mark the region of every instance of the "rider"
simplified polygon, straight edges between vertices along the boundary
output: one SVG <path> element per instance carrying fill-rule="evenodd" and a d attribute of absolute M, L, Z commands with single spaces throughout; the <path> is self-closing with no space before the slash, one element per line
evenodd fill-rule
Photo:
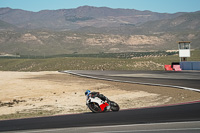
<path fill-rule="evenodd" d="M 102 94 L 101 94 L 98 92 L 92 92 L 89 90 L 88 89 L 85 93 L 86 96 L 89 97 L 93 97 L 91 98 L 97 97 L 104 101 L 110 102 L 108 101 L 110 101 L 107 97 Z"/>

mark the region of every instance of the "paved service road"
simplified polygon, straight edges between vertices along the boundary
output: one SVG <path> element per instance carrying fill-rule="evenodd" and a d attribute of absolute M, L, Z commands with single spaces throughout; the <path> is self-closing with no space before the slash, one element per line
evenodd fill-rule
<path fill-rule="evenodd" d="M 195 90 L 196 91 L 200 91 L 200 71 L 177 71 L 179 72 L 171 71 L 85 71 L 76 70 L 72 71 L 65 71 L 63 72 L 74 74 L 81 76 L 84 76 L 94 78 L 107 79 L 112 80 L 116 80 L 124 82 L 129 82 L 143 84 L 152 85 L 171 86 L 179 88 Z"/>
<path fill-rule="evenodd" d="M 63 128 L 51 129 L 47 129 L 24 131 L 20 131 L 8 132 L 11 133 L 156 133 L 154 132 L 159 133 L 199 133 L 200 131 L 200 121 L 192 121 L 190 122 L 178 122 L 162 123 L 158 123 L 140 124 L 134 124 L 122 125 L 104 126 L 99 126 L 81 127 Z"/>

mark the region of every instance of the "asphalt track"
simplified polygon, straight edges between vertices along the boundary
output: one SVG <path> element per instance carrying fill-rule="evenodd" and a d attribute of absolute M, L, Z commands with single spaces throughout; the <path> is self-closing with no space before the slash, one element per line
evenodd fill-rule
<path fill-rule="evenodd" d="M 107 80 L 121 82 L 132 83 L 149 85 L 160 86 L 173 87 L 182 89 L 186 89 L 200 92 L 200 71 L 153 71 L 87 71 L 76 70 L 72 71 L 64 71 L 62 72 L 73 74 L 80 76 L 97 79 Z"/>
<path fill-rule="evenodd" d="M 98 113 L 97 114 L 91 113 L 78 114 L 70 115 L 54 116 L 48 117 L 32 118 L 24 119 L 12 120 L 0 121 L 0 131 L 15 131 L 20 130 L 43 129 L 49 129 L 62 128 L 81 127 L 94 126 L 117 125 L 134 124 L 151 123 L 172 122 L 195 121 L 200 121 L 200 102 L 195 102 L 197 103 L 189 103 L 185 105 L 169 106 L 160 107 L 152 108 L 134 109 L 130 110 L 123 110 L 118 112 L 114 112 Z"/>
<path fill-rule="evenodd" d="M 76 114 L 44 117 L 23 119 L 9 120 L 0 121 L 0 132 L 7 131 L 21 131 L 25 130 L 25 132 L 29 130 L 34 130 L 49 129 L 49 131 L 57 129 L 64 128 L 90 127 L 116 125 L 138 124 L 157 123 L 175 122 L 196 121 L 200 121 L 200 101 L 176 105 L 165 106 L 146 108 L 126 110 L 122 110 L 118 112 L 114 112 L 98 113 L 97 114 L 91 113 Z M 116 77 L 120 79 L 132 79 L 132 78 L 137 79 L 136 75 L 141 77 L 143 82 L 146 76 L 147 80 L 151 74 L 151 78 L 153 73 L 140 73 L 134 74 L 129 71 L 116 73 L 116 71 L 104 72 L 106 74 L 98 74 L 103 73 L 99 71 L 93 72 L 95 71 L 89 71 L 86 73 L 95 76 L 106 77 L 107 74 L 110 77 Z M 193 85 L 185 86 L 192 89 L 192 86 L 196 86 L 197 91 L 199 88 L 199 78 L 198 73 L 191 73 L 187 72 L 190 74 L 183 73 L 178 76 L 174 75 L 171 80 L 177 80 L 184 82 L 190 83 L 192 79 Z M 195 127 L 186 129 L 180 128 L 179 132 L 183 131 L 190 132 L 199 132 L 200 122 Z M 167 81 L 164 82 L 161 80 L 164 83 L 168 83 L 169 78 L 164 76 L 165 77 L 161 77 L 166 74 L 158 73 L 158 77 L 154 72 L 153 74 L 156 78 L 156 80 L 160 78 Z M 81 74 L 87 74 L 82 71 L 81 70 Z M 173 130 L 166 130 L 167 133 Z M 179 77 L 182 77 L 181 81 Z M 136 80 L 132 80 L 133 83 Z M 153 129 L 152 132 L 156 132 Z M 185 81 L 182 79 L 187 79 Z M 140 83 L 141 81 L 136 81 Z M 178 85 L 174 84 L 176 86 Z M 169 76 L 170 78 L 170 73 Z M 159 83 L 160 85 L 160 80 Z"/>
<path fill-rule="evenodd" d="M 32 130 L 26 131 L 28 130 L 22 131 L 11 131 L 6 133 L 199 133 L 200 131 L 199 124 L 200 126 L 200 121 L 191 121 L 189 122 L 180 122 L 162 123 L 156 123 L 138 124 L 134 124 L 120 125 L 102 126 L 81 127 L 64 128 L 48 129 L 40 129 Z"/>

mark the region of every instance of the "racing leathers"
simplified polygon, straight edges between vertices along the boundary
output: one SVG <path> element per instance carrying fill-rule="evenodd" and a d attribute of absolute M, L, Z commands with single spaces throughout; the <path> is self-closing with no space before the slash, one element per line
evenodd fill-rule
<path fill-rule="evenodd" d="M 87 96 L 89 97 L 93 97 L 91 98 L 97 97 L 104 101 L 110 102 L 109 101 L 109 99 L 105 96 L 104 95 L 99 93 L 100 92 L 92 92 Z"/>

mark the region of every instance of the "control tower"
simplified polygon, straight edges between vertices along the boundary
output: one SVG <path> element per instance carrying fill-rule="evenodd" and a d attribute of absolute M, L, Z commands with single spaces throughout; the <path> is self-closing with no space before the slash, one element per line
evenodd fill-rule
<path fill-rule="evenodd" d="M 178 42 L 179 53 L 180 61 L 180 62 L 185 61 L 187 61 L 187 57 L 190 57 L 190 46 L 191 42 L 187 41 L 182 41 Z"/>

